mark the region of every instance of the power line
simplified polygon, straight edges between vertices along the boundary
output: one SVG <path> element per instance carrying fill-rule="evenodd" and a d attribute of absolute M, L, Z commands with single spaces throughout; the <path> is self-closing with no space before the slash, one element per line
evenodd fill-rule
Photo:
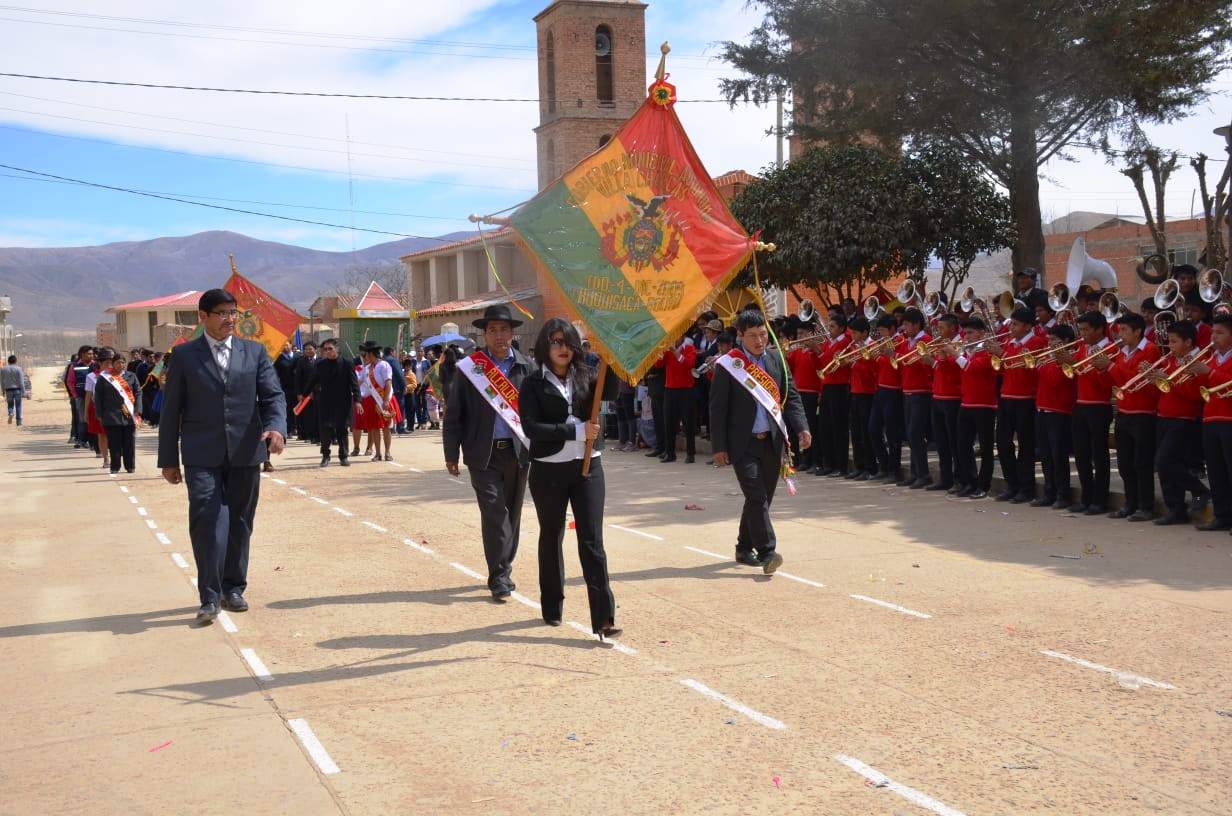
<path fill-rule="evenodd" d="M 1 168 L 45 178 L 95 188 L 102 189 L 207 208 L 286 221 L 333 228 L 393 236 L 401 238 L 414 238 L 449 243 L 452 239 L 407 234 L 361 227 L 357 227 L 299 218 L 200 202 L 178 197 L 140 191 L 135 189 L 109 185 L 56 175 L 0 163 Z"/>

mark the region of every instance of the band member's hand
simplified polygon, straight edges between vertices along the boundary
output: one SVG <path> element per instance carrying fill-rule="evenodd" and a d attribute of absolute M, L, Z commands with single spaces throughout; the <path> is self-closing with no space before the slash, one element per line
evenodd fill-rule
<path fill-rule="evenodd" d="M 261 439 L 269 442 L 269 451 L 271 454 L 278 455 L 282 453 L 285 447 L 285 439 L 282 434 L 276 431 L 268 431 L 262 434 Z"/>
<path fill-rule="evenodd" d="M 1191 368 L 1188 370 L 1195 376 L 1205 376 L 1212 370 L 1205 362 L 1197 362 L 1192 364 Z"/>
<path fill-rule="evenodd" d="M 1096 369 L 1100 371 L 1105 371 L 1109 369 L 1112 363 L 1107 355 L 1101 355 L 1091 358 L 1091 365 Z"/>
<path fill-rule="evenodd" d="M 445 462 L 446 468 L 450 475 L 455 477 L 460 475 L 460 470 L 458 462 Z"/>
<path fill-rule="evenodd" d="M 810 431 L 802 431 L 798 436 L 798 441 L 800 450 L 805 450 L 811 447 L 812 441 L 812 437 Z"/>
<path fill-rule="evenodd" d="M 182 482 L 182 478 L 181 468 L 177 467 L 162 468 L 162 476 L 169 484 L 176 485 Z"/>
<path fill-rule="evenodd" d="M 596 422 L 588 422 L 586 425 L 586 429 L 585 436 L 586 440 L 592 442 L 598 438 L 600 433 L 600 425 Z"/>
<path fill-rule="evenodd" d="M 730 465 L 730 458 L 728 453 L 724 451 L 714 452 L 713 459 L 714 465 L 717 467 L 721 467 Z"/>

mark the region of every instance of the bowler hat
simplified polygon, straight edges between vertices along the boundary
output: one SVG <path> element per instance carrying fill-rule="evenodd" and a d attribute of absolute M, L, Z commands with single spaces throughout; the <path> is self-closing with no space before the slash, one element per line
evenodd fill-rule
<path fill-rule="evenodd" d="M 488 306 L 485 310 L 482 318 L 474 320 L 472 325 L 482 330 L 486 328 L 487 322 L 495 320 L 508 322 L 513 328 L 522 325 L 522 321 L 514 319 L 508 304 L 502 303 Z"/>

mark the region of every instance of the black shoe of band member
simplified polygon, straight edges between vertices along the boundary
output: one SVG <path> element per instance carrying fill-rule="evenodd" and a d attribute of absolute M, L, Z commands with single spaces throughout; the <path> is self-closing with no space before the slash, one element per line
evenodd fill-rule
<path fill-rule="evenodd" d="M 224 609 L 235 612 L 246 612 L 249 608 L 248 603 L 239 591 L 232 591 L 224 594 L 221 604 Z"/>
<path fill-rule="evenodd" d="M 1155 519 L 1153 523 L 1158 526 L 1167 526 L 1183 524 L 1187 524 L 1191 521 L 1187 512 L 1170 512 L 1160 517 Z"/>
<path fill-rule="evenodd" d="M 1040 496 L 1030 501 L 1029 506 L 1034 508 L 1049 507 L 1054 503 L 1054 500 L 1044 496 Z"/>
<path fill-rule="evenodd" d="M 1211 495 L 1209 491 L 1205 491 L 1194 496 L 1188 507 L 1189 513 L 1201 513 L 1207 506 L 1210 503 Z"/>
<path fill-rule="evenodd" d="M 1027 503 L 1033 500 L 1033 497 L 1028 492 L 1020 492 L 1010 499 L 1011 504 L 1022 504 Z"/>
<path fill-rule="evenodd" d="M 1132 508 L 1127 506 L 1117 510 L 1108 513 L 1108 518 L 1119 519 L 1123 519 L 1127 518 L 1136 512 L 1136 508 Z"/>
<path fill-rule="evenodd" d="M 655 448 L 645 454 L 644 455 L 648 458 L 658 458 L 664 456 L 664 450 Z"/>
<path fill-rule="evenodd" d="M 976 491 L 976 487 L 973 485 L 964 485 L 953 494 L 959 498 L 967 498 Z"/>
<path fill-rule="evenodd" d="M 505 604 L 511 596 L 510 590 L 502 588 L 492 591 L 492 599 L 494 603 Z"/>
<path fill-rule="evenodd" d="M 1075 503 L 1067 506 L 1067 511 L 1074 514 L 1085 514 L 1089 511 L 1089 506 L 1081 503 Z"/>
<path fill-rule="evenodd" d="M 911 482 L 908 489 L 917 490 L 924 489 L 930 486 L 932 483 L 931 479 L 926 477 L 920 477 Z"/>
<path fill-rule="evenodd" d="M 349 458 L 345 456 L 340 456 L 339 463 L 340 461 L 340 466 L 345 467 L 349 467 L 350 465 Z"/>
<path fill-rule="evenodd" d="M 773 551 L 761 557 L 761 564 L 764 574 L 771 575 L 782 565 L 783 559 L 781 555 Z"/>
<path fill-rule="evenodd" d="M 1132 522 L 1144 522 L 1153 520 L 1155 516 L 1153 512 L 1146 510 L 1138 510 L 1127 518 L 1127 521 Z"/>
<path fill-rule="evenodd" d="M 908 477 L 894 481 L 894 484 L 899 487 L 910 487 L 915 481 L 915 479 Z"/>
<path fill-rule="evenodd" d="M 966 496 L 966 498 L 976 500 L 983 499 L 988 497 L 988 492 L 982 489 L 977 489 Z"/>
<path fill-rule="evenodd" d="M 1090 505 L 1085 512 L 1085 515 L 1092 516 L 1097 516 L 1106 515 L 1106 508 L 1102 505 Z"/>
<path fill-rule="evenodd" d="M 932 492 L 949 491 L 953 488 L 953 484 L 935 483 L 925 487 L 926 492 Z"/>
<path fill-rule="evenodd" d="M 736 562 L 744 565 L 758 567 L 762 566 L 762 560 L 751 550 L 746 551 L 737 551 L 735 558 Z"/>
<path fill-rule="evenodd" d="M 327 454 L 322 456 L 319 467 L 324 468 L 328 466 L 331 459 L 330 455 Z"/>
<path fill-rule="evenodd" d="M 1014 499 L 1015 495 L 1015 491 L 1007 490 L 1002 492 L 995 497 L 995 501 L 1002 502 L 1008 502 Z"/>
<path fill-rule="evenodd" d="M 1051 509 L 1059 511 L 1068 511 L 1070 507 L 1070 502 L 1065 499 L 1059 499 L 1051 505 Z"/>

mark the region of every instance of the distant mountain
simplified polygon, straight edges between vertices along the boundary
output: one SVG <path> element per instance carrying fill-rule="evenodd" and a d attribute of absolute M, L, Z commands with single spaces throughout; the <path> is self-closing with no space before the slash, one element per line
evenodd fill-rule
<path fill-rule="evenodd" d="M 228 231 L 210 231 L 183 237 L 168 237 L 87 247 L 41 248 L 0 248 L 0 295 L 11 296 L 14 310 L 9 321 L 20 328 L 92 329 L 110 317 L 103 312 L 109 306 L 177 292 L 221 286 L 230 273 L 227 256 L 233 253 L 241 273 L 302 312 L 317 295 L 337 284 L 347 269 L 396 262 L 403 255 L 438 244 L 440 240 L 412 238 L 379 244 L 354 252 L 328 252 L 257 239 Z M 452 233 L 438 238 L 453 241 L 471 233 Z"/>

